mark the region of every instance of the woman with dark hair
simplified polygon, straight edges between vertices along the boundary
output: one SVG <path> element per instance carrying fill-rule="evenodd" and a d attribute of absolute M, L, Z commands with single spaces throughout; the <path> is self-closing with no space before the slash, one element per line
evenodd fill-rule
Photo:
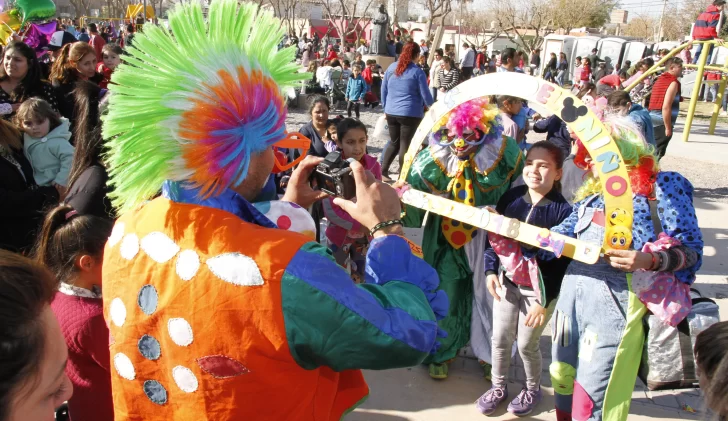
<path fill-rule="evenodd" d="M 75 151 L 68 181 L 68 191 L 65 202 L 73 207 L 79 214 L 96 216 L 108 219 L 115 219 L 115 213 L 108 195 L 110 188 L 107 184 L 108 175 L 101 158 L 104 151 L 104 144 L 101 134 L 100 113 L 106 107 L 108 95 L 99 100 L 101 89 L 95 84 L 85 81 L 79 81 L 74 92 L 77 121 L 74 129 Z"/>
<path fill-rule="evenodd" d="M 299 132 L 311 140 L 310 148 L 308 155 L 320 157 L 325 157 L 328 153 L 324 141 L 327 133 L 330 105 L 328 98 L 324 96 L 316 96 L 311 102 L 308 110 L 311 120 L 300 128 Z"/>
<path fill-rule="evenodd" d="M 53 88 L 55 89 L 59 104 L 59 111 L 63 117 L 68 118 L 71 122 L 72 127 L 74 127 L 75 119 L 74 111 L 75 107 L 75 103 L 73 92 L 76 87 L 76 82 L 82 80 L 87 80 L 97 84 L 103 80 L 103 75 L 96 72 L 97 59 L 95 49 L 88 44 L 83 42 L 78 42 L 65 45 L 53 65 L 50 77 Z"/>
<path fill-rule="evenodd" d="M 58 322 L 49 306 L 58 288 L 56 279 L 39 264 L 19 255 L 0 249 L 0 420 L 14 421 L 27 420 L 33 421 L 52 420 L 55 409 L 72 396 L 73 388 L 65 371 L 68 355 L 66 344 Z"/>
<path fill-rule="evenodd" d="M 405 154 L 409 147 L 412 138 L 424 115 L 425 109 L 431 106 L 434 101 L 427 84 L 427 77 L 415 63 L 420 53 L 420 47 L 415 43 L 411 41 L 404 45 L 398 61 L 394 63 L 386 70 L 381 90 L 381 97 L 389 129 L 391 139 L 383 154 L 382 169 L 383 179 L 387 182 L 390 167 L 396 155 L 399 155 L 399 165 L 401 170 Z"/>
<path fill-rule="evenodd" d="M 49 84 L 42 81 L 41 69 L 35 52 L 31 47 L 20 41 L 13 41 L 5 48 L 2 58 L 2 64 L 0 68 L 0 115 L 7 120 L 13 115 L 22 102 L 32 97 L 39 97 L 50 103 L 53 108 L 57 110 L 58 106 L 55 93 Z"/>
<path fill-rule="evenodd" d="M 16 252 L 26 252 L 30 250 L 35 239 L 35 235 L 42 219 L 44 209 L 58 202 L 60 195 L 59 189 L 53 186 L 38 187 L 33 178 L 33 170 L 30 163 L 24 154 L 20 132 L 10 123 L 4 120 L 0 120 L 0 204 L 0 248 Z"/>

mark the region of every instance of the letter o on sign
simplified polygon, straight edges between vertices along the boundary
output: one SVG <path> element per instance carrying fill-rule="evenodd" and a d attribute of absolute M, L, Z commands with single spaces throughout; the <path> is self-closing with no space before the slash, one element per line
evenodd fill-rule
<path fill-rule="evenodd" d="M 626 192 L 628 185 L 625 179 L 620 176 L 614 175 L 616 176 L 609 177 L 606 183 L 606 189 L 609 194 L 613 196 L 621 196 Z"/>

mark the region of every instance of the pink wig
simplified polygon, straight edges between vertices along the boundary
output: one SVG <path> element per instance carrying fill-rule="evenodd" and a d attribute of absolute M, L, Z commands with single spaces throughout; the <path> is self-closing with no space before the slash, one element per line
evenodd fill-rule
<path fill-rule="evenodd" d="M 471 131 L 478 129 L 485 133 L 489 132 L 488 122 L 485 116 L 484 111 L 489 104 L 487 98 L 478 98 L 469 101 L 458 106 L 449 113 L 449 117 L 446 126 L 450 134 L 456 134 L 461 137 L 466 130 Z"/>

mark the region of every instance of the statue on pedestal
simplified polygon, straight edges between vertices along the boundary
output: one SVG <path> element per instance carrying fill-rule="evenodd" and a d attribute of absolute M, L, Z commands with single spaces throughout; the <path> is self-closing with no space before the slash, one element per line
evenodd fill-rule
<path fill-rule="evenodd" d="M 384 4 L 381 4 L 377 12 L 373 17 L 372 21 L 373 25 L 371 43 L 369 51 L 369 54 L 374 55 L 388 55 L 387 45 L 387 41 L 386 37 L 388 32 L 389 24 L 389 17 L 385 8 Z"/>

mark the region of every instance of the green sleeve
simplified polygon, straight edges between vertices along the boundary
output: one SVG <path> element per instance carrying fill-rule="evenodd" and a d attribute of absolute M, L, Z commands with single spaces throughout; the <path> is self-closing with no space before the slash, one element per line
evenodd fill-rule
<path fill-rule="evenodd" d="M 367 284 L 355 285 L 346 271 L 336 264 L 329 250 L 317 243 L 309 243 L 299 250 L 287 267 L 282 278 L 281 290 L 286 332 L 290 351 L 299 365 L 308 370 L 325 365 L 337 371 L 352 369 L 384 369 L 413 366 L 421 363 L 434 347 L 437 333 L 434 292 L 439 282 L 436 272 L 422 260 L 412 255 L 406 242 L 401 237 L 387 236 L 373 240 L 367 258 Z"/>

